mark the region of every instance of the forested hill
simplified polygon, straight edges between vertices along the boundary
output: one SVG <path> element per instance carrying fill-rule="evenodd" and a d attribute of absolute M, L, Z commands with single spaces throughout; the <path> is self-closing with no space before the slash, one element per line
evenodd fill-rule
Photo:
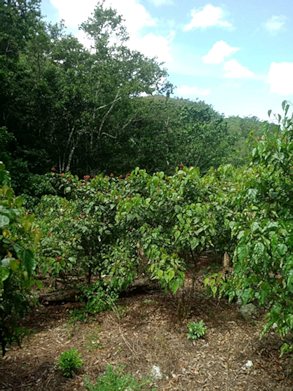
<path fill-rule="evenodd" d="M 98 5 L 92 17 L 81 26 L 92 40 L 92 50 L 87 49 L 74 37 L 66 33 L 62 25 L 50 25 L 41 17 L 39 0 L 24 0 L 20 1 L 1 1 L 0 11 L 0 158 L 12 174 L 14 187 L 23 191 L 31 186 L 31 174 L 42 174 L 52 169 L 59 173 L 69 171 L 81 176 L 102 173 L 124 174 L 138 166 L 151 172 L 162 170 L 171 174 L 180 163 L 190 166 L 197 166 L 205 173 L 209 167 L 228 162 L 238 165 L 245 163 L 250 146 L 246 143 L 250 131 L 256 130 L 261 135 L 266 124 L 256 119 L 225 118 L 203 101 L 190 101 L 172 98 L 173 87 L 163 66 L 154 59 L 148 58 L 136 51 L 130 50 L 127 45 L 128 36 L 120 16 L 114 11 Z"/>

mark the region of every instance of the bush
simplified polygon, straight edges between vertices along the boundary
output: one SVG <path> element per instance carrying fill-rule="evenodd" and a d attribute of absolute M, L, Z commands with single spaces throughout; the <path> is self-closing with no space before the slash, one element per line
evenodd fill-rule
<path fill-rule="evenodd" d="M 80 299 L 85 302 L 85 306 L 80 309 L 75 309 L 71 312 L 70 323 L 81 322 L 86 322 L 91 314 L 92 315 L 98 314 L 98 313 L 113 309 L 119 297 L 117 292 L 113 289 L 100 281 L 96 281 L 96 282 L 89 285 L 82 286 L 81 289 L 82 294 Z"/>
<path fill-rule="evenodd" d="M 293 234 L 292 214 L 293 210 L 293 177 L 292 172 L 293 150 L 293 115 L 288 116 L 289 105 L 283 101 L 284 117 L 279 116 L 280 124 L 278 133 L 267 133 L 258 143 L 254 150 L 250 167 L 242 178 L 243 187 L 234 200 L 235 209 L 238 208 L 238 213 L 234 216 L 234 220 L 231 224 L 233 237 L 238 239 L 233 259 L 234 270 L 227 287 L 227 292 L 231 298 L 239 297 L 244 304 L 255 301 L 267 309 L 267 321 L 263 333 L 268 332 L 274 325 L 274 330 L 282 337 L 289 336 L 293 331 L 293 258 L 292 254 Z"/>
<path fill-rule="evenodd" d="M 31 294 L 31 288 L 36 282 L 33 277 L 35 266 L 34 250 L 37 240 L 37 232 L 34 226 L 33 216 L 28 214 L 22 206 L 22 199 L 15 196 L 10 184 L 10 177 L 3 164 L 0 161 L 0 340 L 3 356 L 8 345 L 15 341 L 19 344 L 24 331 L 19 325 L 20 321 L 29 309 L 33 302 Z"/>
<path fill-rule="evenodd" d="M 188 329 L 187 338 L 191 340 L 196 340 L 204 336 L 206 332 L 207 329 L 203 321 L 202 320 L 198 322 L 192 322 L 188 323 L 187 328 Z"/>
<path fill-rule="evenodd" d="M 58 361 L 58 367 L 61 371 L 64 377 L 73 377 L 74 373 L 76 373 L 83 365 L 83 361 L 77 349 L 73 348 L 69 350 L 62 353 L 61 354 Z"/>
<path fill-rule="evenodd" d="M 257 302 L 267 310 L 268 314 L 265 332 L 269 331 L 271 327 L 283 337 L 291 334 L 293 329 L 293 310 L 292 306 L 293 274 L 292 239 L 293 235 L 292 214 L 293 185 L 292 178 L 292 147 L 293 117 L 288 116 L 289 105 L 284 101 L 283 106 L 285 115 L 273 132 L 269 130 L 258 142 L 253 152 L 249 167 L 235 169 L 230 165 L 211 170 L 202 177 L 197 168 L 181 167 L 172 177 L 160 172 L 150 175 L 144 170 L 136 169 L 124 180 L 100 176 L 88 181 L 73 180 L 69 175 L 56 177 L 61 184 L 67 199 L 56 197 L 44 197 L 37 210 L 41 227 L 44 233 L 40 254 L 45 269 L 55 276 L 67 274 L 87 275 L 88 285 L 94 279 L 107 285 L 107 296 L 110 290 L 118 294 L 129 286 L 140 273 L 146 274 L 161 285 L 165 290 L 175 294 L 184 283 L 185 271 L 192 266 L 193 271 L 200 256 L 205 251 L 215 251 L 223 255 L 226 251 L 231 257 L 231 264 L 224 273 L 217 273 L 205 279 L 205 284 L 209 286 L 213 295 L 226 295 L 232 300 L 238 297 L 244 303 Z M 97 312 L 109 304 L 98 287 L 88 289 L 88 312 Z"/>

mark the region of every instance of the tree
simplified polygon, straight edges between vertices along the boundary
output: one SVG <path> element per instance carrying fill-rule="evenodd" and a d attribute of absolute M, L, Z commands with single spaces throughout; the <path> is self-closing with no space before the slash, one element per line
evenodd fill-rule
<path fill-rule="evenodd" d="M 40 35 L 43 28 L 39 11 L 40 1 L 34 0 L 28 1 L 24 0 L 16 1 L 2 1 L 0 4 L 0 81 L 1 85 L 0 98 L 0 126 L 5 127 L 11 142 L 7 144 L 7 151 L 11 156 L 10 162 L 7 161 L 8 168 L 12 170 L 27 174 L 27 154 L 29 154 L 27 146 L 33 140 L 30 133 L 32 118 L 32 101 L 30 92 L 32 91 L 34 77 L 31 77 L 32 73 L 27 71 L 26 60 L 31 40 Z"/>
<path fill-rule="evenodd" d="M 223 117 L 213 110 L 211 106 L 201 101 L 192 102 L 187 100 L 169 98 L 160 96 L 138 98 L 131 100 L 132 119 L 123 135 L 119 139 L 119 143 L 114 144 L 116 159 L 110 159 L 110 171 L 121 174 L 131 170 L 137 166 L 144 168 L 151 172 L 158 171 L 163 171 L 167 173 L 174 173 L 176 167 L 182 163 L 188 166 L 198 166 L 202 172 L 206 172 L 210 166 L 217 166 L 224 161 L 229 152 L 229 145 L 230 139 L 227 131 L 226 124 Z"/>
<path fill-rule="evenodd" d="M 233 142 L 230 149 L 229 155 L 227 158 L 227 162 L 235 165 L 236 166 L 240 166 L 246 164 L 250 161 L 251 151 L 252 153 L 253 146 L 256 140 L 261 138 L 265 134 L 266 130 L 277 131 L 277 126 L 267 121 L 262 121 L 255 117 L 246 117 L 233 116 L 226 118 L 228 133 Z"/>
<path fill-rule="evenodd" d="M 89 51 L 79 43 L 77 39 L 64 33 L 62 25 L 49 26 L 44 23 L 39 13 L 39 1 L 15 1 L 2 3 L 2 29 L 0 33 L 1 61 L 1 75 L 4 87 L 1 91 L 0 102 L 3 115 L 0 126 L 6 126 L 8 132 L 14 135 L 15 140 L 14 151 L 24 164 L 22 170 L 23 174 L 47 172 L 54 165 L 59 172 L 72 170 L 80 174 L 104 169 L 113 157 L 112 151 L 133 118 L 129 114 L 132 98 L 143 93 L 162 92 L 172 87 L 166 80 L 167 73 L 156 60 L 147 58 L 138 52 L 130 50 L 127 46 L 127 35 L 121 18 L 114 10 L 105 8 L 103 3 L 98 4 L 93 15 L 82 27 L 94 42 L 93 50 Z M 8 33 L 4 30 L 6 25 Z"/>

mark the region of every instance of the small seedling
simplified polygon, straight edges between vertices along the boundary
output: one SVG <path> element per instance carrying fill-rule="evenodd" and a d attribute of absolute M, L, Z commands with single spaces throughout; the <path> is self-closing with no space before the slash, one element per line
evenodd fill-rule
<path fill-rule="evenodd" d="M 58 361 L 58 367 L 61 371 L 64 377 L 73 377 L 74 373 L 83 366 L 83 361 L 77 349 L 73 348 L 69 350 L 62 353 L 61 354 Z"/>
<path fill-rule="evenodd" d="M 155 388 L 150 388 L 150 381 L 147 379 L 138 380 L 130 374 L 123 371 L 122 368 L 115 368 L 108 366 L 105 372 L 102 376 L 98 378 L 95 384 L 91 383 L 87 378 L 85 382 L 85 386 L 88 391 L 108 391 L 123 390 L 140 391 L 148 389 L 154 391 L 155 391 Z"/>
<path fill-rule="evenodd" d="M 204 336 L 206 332 L 207 329 L 206 326 L 202 320 L 198 322 L 192 322 L 188 323 L 187 327 L 188 329 L 187 338 L 191 340 L 196 340 Z"/>

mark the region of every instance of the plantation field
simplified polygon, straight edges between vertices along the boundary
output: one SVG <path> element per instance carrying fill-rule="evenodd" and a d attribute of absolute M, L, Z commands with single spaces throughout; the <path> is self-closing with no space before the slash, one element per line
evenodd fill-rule
<path fill-rule="evenodd" d="M 41 0 L 5 0 L 0 3 L 0 347 L 0 390 L 47 390 L 127 391 L 158 390 L 285 391 L 293 389 L 293 113 L 291 104 L 284 99 L 280 115 L 268 110 L 268 121 L 237 116 L 225 117 L 204 101 L 173 98 L 174 86 L 169 79 L 164 64 L 130 48 L 127 30 L 122 17 L 104 1 L 98 1 L 91 17 L 79 27 L 92 41 L 90 50 L 68 33 L 63 23 L 50 24 L 42 14 Z"/>
<path fill-rule="evenodd" d="M 78 303 L 71 303 L 39 307 L 27 322 L 33 331 L 23 342 L 22 348 L 12 347 L 0 363 L 1 376 L 0 383 L 0 390 L 49 390 L 84 390 L 84 379 L 87 375 L 93 381 L 102 374 L 109 363 L 114 367 L 123 366 L 125 371 L 138 379 L 150 375 L 153 365 L 159 366 L 163 378 L 142 389 L 173 390 L 197 390 L 290 391 L 293 386 L 292 359 L 279 357 L 280 340 L 271 333 L 260 340 L 259 334 L 263 325 L 262 313 L 259 313 L 256 319 L 247 321 L 242 318 L 237 304 L 228 304 L 226 300 L 219 300 L 209 297 L 203 287 L 203 267 L 197 274 L 195 291 L 192 296 L 189 278 L 184 287 L 175 300 L 173 296 L 167 296 L 158 289 L 136 290 L 121 298 L 113 310 L 98 314 L 85 323 L 77 321 L 72 322 L 71 310 L 76 307 Z M 55 365 L 59 354 L 71 347 L 76 347 L 81 353 L 84 363 L 83 369 L 72 379 L 65 379 Z M 207 330 L 205 337 L 194 342 L 187 339 L 187 322 L 204 320 Z M 250 368 L 244 368 L 249 359 L 254 365 Z"/>

